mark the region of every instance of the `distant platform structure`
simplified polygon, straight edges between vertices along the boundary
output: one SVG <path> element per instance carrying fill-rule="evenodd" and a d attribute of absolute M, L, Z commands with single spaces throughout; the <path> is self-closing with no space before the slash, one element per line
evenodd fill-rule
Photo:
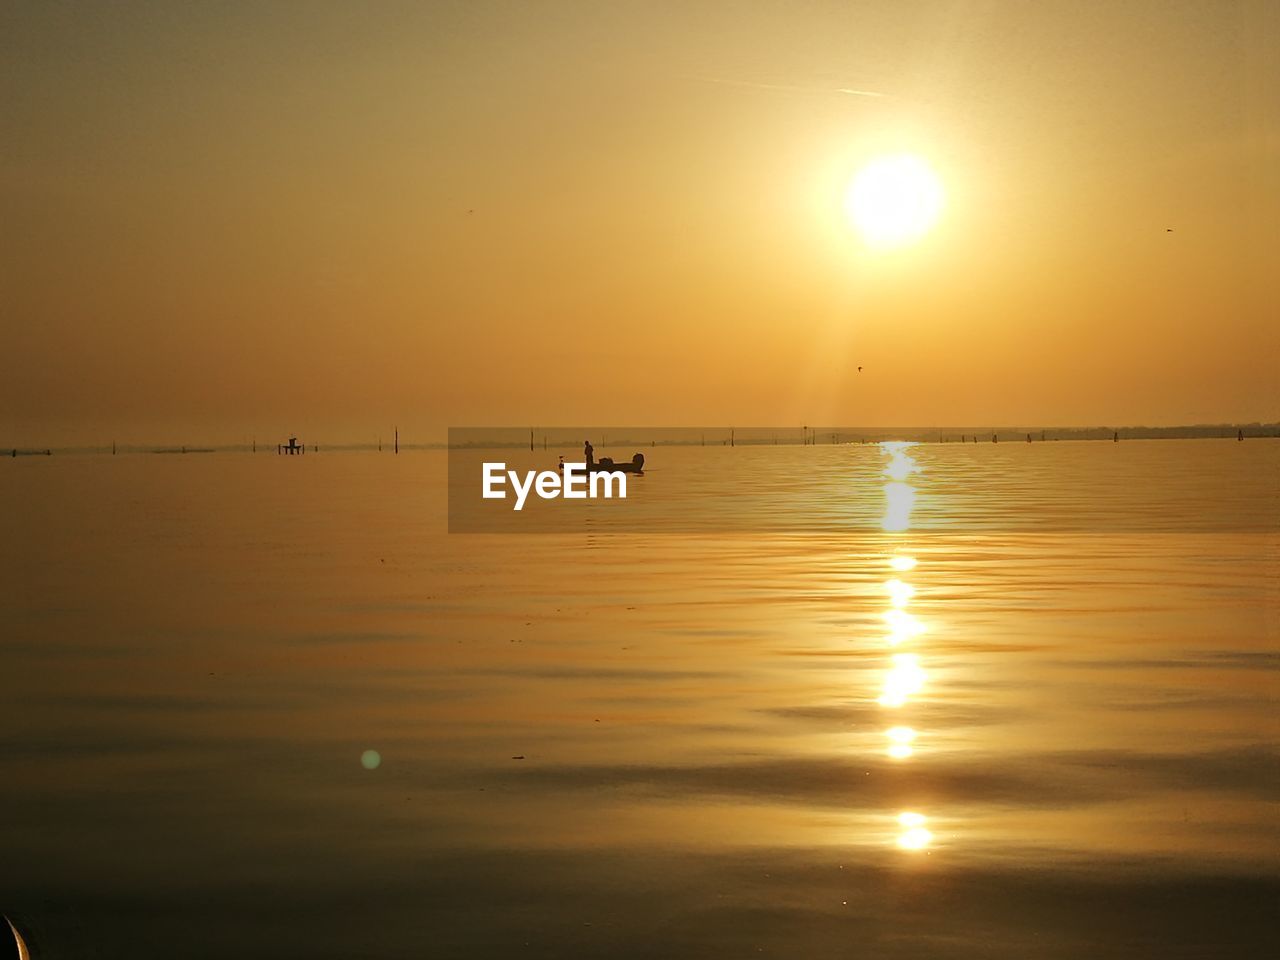
<path fill-rule="evenodd" d="M 296 455 L 300 455 L 305 453 L 305 444 L 299 444 L 296 437 L 290 437 L 287 444 L 277 444 L 277 454 Z"/>

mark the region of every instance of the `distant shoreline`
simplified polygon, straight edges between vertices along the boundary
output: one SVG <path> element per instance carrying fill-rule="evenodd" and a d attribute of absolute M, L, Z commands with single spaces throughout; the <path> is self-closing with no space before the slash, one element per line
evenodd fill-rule
<path fill-rule="evenodd" d="M 855 427 L 777 428 L 632 428 L 558 427 L 535 431 L 534 449 L 557 449 L 581 446 L 582 436 L 590 436 L 598 447 L 781 446 L 832 446 L 897 440 L 921 443 L 990 443 L 1023 442 L 1085 441 L 1188 439 L 1280 439 L 1280 422 L 1263 422 L 1159 427 L 944 427 L 910 428 Z M 0 444 L 0 459 L 34 456 L 73 455 L 102 455 L 248 453 L 275 455 L 275 443 L 242 442 L 226 444 L 172 444 L 140 443 L 55 446 Z M 421 443 L 399 442 L 399 451 L 530 448 L 529 428 L 457 428 L 450 441 Z M 394 452 L 393 444 L 386 442 L 306 442 L 307 452 Z"/>

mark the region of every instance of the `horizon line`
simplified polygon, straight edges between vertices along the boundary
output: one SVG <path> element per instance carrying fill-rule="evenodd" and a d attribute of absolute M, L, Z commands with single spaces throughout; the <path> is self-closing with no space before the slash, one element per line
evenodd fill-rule
<path fill-rule="evenodd" d="M 483 446 L 478 436 L 473 442 L 454 443 L 452 432 L 520 432 L 520 438 L 490 441 L 494 446 L 518 448 L 528 444 L 527 433 L 538 446 L 576 444 L 576 432 L 594 432 L 605 445 L 605 432 L 644 431 L 700 435 L 680 438 L 619 436 L 613 443 L 646 443 L 665 446 L 706 445 L 706 434 L 714 433 L 711 446 L 737 442 L 745 446 L 780 445 L 836 445 L 898 438 L 927 442 L 960 442 L 959 437 L 987 439 L 988 435 L 1017 440 L 1030 436 L 1034 442 L 1107 439 L 1116 435 L 1123 439 L 1223 439 L 1234 435 L 1252 439 L 1280 438 L 1280 421 L 1227 421 L 1163 426 L 1134 425 L 1040 426 L 1017 425 L 997 426 L 743 426 L 559 426 L 535 427 L 491 426 L 449 427 L 443 440 L 413 441 L 395 437 L 371 440 L 341 439 L 304 441 L 301 446 L 334 451 L 452 449 Z M 196 440 L 176 444 L 172 440 L 50 444 L 24 444 L 0 443 L 0 458 L 58 453 L 113 453 L 187 454 L 246 451 L 271 452 L 272 445 L 285 446 L 284 440 L 258 442 L 253 438 L 217 443 Z M 575 432 L 575 439 L 548 436 L 550 432 Z"/>

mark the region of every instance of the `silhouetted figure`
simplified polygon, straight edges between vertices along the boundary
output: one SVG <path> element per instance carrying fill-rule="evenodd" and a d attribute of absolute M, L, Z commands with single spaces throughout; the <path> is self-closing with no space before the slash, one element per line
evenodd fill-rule
<path fill-rule="evenodd" d="M 584 441 L 584 456 L 586 464 L 588 468 L 594 465 L 595 461 L 594 456 L 594 450 L 589 440 Z"/>
<path fill-rule="evenodd" d="M 1244 438 L 1242 429 L 1238 431 L 1237 440 L 1241 442 Z"/>

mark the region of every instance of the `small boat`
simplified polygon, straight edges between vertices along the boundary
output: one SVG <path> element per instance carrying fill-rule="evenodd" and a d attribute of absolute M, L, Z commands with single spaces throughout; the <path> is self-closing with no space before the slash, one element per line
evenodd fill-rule
<path fill-rule="evenodd" d="M 616 471 L 625 473 L 642 474 L 645 460 L 644 455 L 637 452 L 629 463 L 617 464 L 610 458 L 606 457 L 588 467 L 588 472 L 609 472 Z"/>
<path fill-rule="evenodd" d="M 642 475 L 645 461 L 644 454 L 636 453 L 630 462 L 618 464 L 614 462 L 612 458 L 604 457 L 586 467 L 588 473 L 618 472 Z M 557 469 L 562 472 L 566 462 L 562 457 Z"/>

